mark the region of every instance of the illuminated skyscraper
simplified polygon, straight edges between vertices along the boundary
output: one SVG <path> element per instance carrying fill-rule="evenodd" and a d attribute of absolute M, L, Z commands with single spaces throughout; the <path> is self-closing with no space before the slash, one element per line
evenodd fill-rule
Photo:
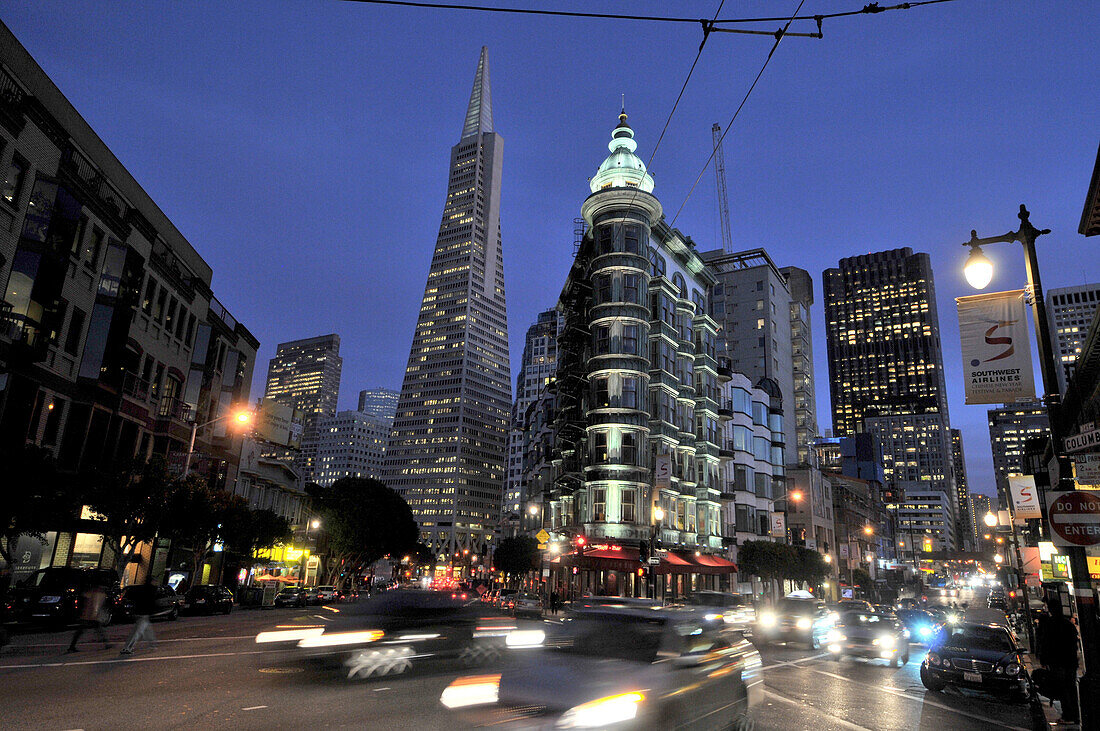
<path fill-rule="evenodd" d="M 1063 394 L 1075 369 L 1076 361 L 1100 304 L 1100 284 L 1087 284 L 1083 285 L 1048 290 L 1046 298 L 1047 310 L 1053 348 L 1059 363 L 1058 373 L 1059 389 Z"/>
<path fill-rule="evenodd" d="M 265 392 L 265 397 L 302 411 L 304 416 L 301 448 L 292 460 L 306 482 L 313 481 L 318 437 L 317 427 L 319 419 L 334 416 L 336 412 L 343 359 L 339 356 L 340 338 L 336 333 L 278 344 L 275 357 L 270 359 Z"/>
<path fill-rule="evenodd" d="M 487 50 L 482 48 L 461 137 L 452 149 L 447 198 L 400 395 L 393 431 L 385 456 L 386 483 L 406 498 L 420 527 L 422 540 L 438 554 L 450 555 L 465 549 L 476 555 L 487 549 L 499 517 L 504 486 L 511 393 L 504 278 L 499 219 L 503 141 L 493 128 Z"/>

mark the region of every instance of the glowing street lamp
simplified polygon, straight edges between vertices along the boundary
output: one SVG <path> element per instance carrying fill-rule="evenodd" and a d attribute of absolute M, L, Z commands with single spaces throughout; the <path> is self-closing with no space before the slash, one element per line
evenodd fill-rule
<path fill-rule="evenodd" d="M 964 266 L 964 275 L 970 285 L 976 289 L 984 289 L 991 282 L 993 274 L 993 264 L 984 254 L 979 245 L 973 244 L 969 256 Z"/>
<path fill-rule="evenodd" d="M 803 498 L 803 494 L 797 490 L 790 493 L 789 496 L 792 501 L 797 502 L 801 501 Z"/>
<path fill-rule="evenodd" d="M 869 524 L 863 528 L 863 532 L 867 535 L 872 535 L 874 532 L 874 528 Z"/>
<path fill-rule="evenodd" d="M 192 423 L 189 445 L 185 458 L 183 473 L 184 477 L 189 473 L 192 456 L 194 452 L 196 438 L 199 430 L 219 422 L 232 419 L 238 426 L 246 426 L 253 420 L 253 413 L 245 408 L 232 413 L 223 415 L 202 424 Z"/>
<path fill-rule="evenodd" d="M 991 512 L 987 512 L 983 518 L 984 524 L 990 527 L 994 527 L 998 525 L 998 519 L 996 515 Z"/>
<path fill-rule="evenodd" d="M 998 565 L 1002 563 L 1004 560 L 1003 556 L 1000 554 L 995 554 L 994 556 L 994 560 Z"/>

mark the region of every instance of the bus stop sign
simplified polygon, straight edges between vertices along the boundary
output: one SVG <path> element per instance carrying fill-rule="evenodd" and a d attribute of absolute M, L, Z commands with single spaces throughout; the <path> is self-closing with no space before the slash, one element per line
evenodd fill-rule
<path fill-rule="evenodd" d="M 1055 545 L 1062 546 L 1091 546 L 1100 544 L 1100 491 L 1072 491 L 1048 494 L 1049 505 L 1048 514 Z"/>

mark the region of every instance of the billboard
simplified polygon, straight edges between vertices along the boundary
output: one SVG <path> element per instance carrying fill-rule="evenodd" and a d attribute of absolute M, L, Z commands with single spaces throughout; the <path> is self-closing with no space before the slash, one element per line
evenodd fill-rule
<path fill-rule="evenodd" d="M 1028 323 L 1024 308 L 1024 289 L 985 294 L 956 298 L 958 313 L 964 376 L 965 404 L 994 404 L 1011 403 L 1021 399 L 1035 400 L 1035 391 L 1031 350 L 1027 331 Z"/>
<path fill-rule="evenodd" d="M 1042 517 L 1038 493 L 1033 476 L 1008 476 L 1008 482 L 1013 504 L 1013 512 L 1016 520 L 1037 519 Z"/>
<path fill-rule="evenodd" d="M 292 448 L 300 448 L 302 429 L 300 413 L 292 407 L 280 403 L 270 398 L 264 398 L 261 403 L 256 415 L 254 434 L 258 438 L 276 444 Z"/>

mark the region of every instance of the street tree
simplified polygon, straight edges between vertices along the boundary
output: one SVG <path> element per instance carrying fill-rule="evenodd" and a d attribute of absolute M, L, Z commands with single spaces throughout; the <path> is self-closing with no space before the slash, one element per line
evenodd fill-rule
<path fill-rule="evenodd" d="M 790 546 L 770 541 L 747 541 L 738 547 L 737 561 L 739 570 L 757 576 L 768 586 L 769 592 L 773 591 L 773 582 L 781 582 L 791 575 L 793 553 Z"/>
<path fill-rule="evenodd" d="M 830 573 L 830 566 L 824 559 L 823 555 L 817 551 L 801 546 L 793 546 L 793 562 L 789 578 L 797 582 L 804 583 L 811 587 L 818 586 Z"/>
<path fill-rule="evenodd" d="M 227 543 L 238 554 L 254 560 L 258 551 L 265 550 L 288 543 L 292 540 L 293 532 L 288 519 L 268 509 L 246 510 L 242 513 L 233 510 L 228 528 L 224 533 Z"/>
<path fill-rule="evenodd" d="M 495 549 L 493 556 L 493 567 L 509 576 L 514 577 L 522 576 L 533 570 L 538 570 L 540 566 L 541 554 L 538 548 L 538 541 L 534 538 L 529 536 L 505 537 Z"/>
<path fill-rule="evenodd" d="M 169 498 L 169 517 L 164 522 L 162 534 L 170 537 L 180 546 L 189 549 L 191 558 L 192 584 L 200 584 L 202 567 L 213 553 L 217 543 L 248 529 L 249 509 L 244 498 L 231 494 L 211 485 L 206 477 L 194 473 L 175 482 Z"/>
<path fill-rule="evenodd" d="M 101 520 L 103 537 L 113 549 L 116 563 L 120 557 L 131 557 L 136 546 L 156 537 L 169 510 L 169 503 L 176 487 L 176 480 L 170 473 L 163 457 L 156 456 L 146 462 L 126 465 L 110 472 L 90 472 L 80 479 L 87 494 L 84 501 L 97 520 Z"/>
<path fill-rule="evenodd" d="M 3 450 L 0 454 L 0 464 L 4 464 L 4 480 L 8 487 L 0 504 L 0 553 L 9 568 L 16 563 L 13 558 L 18 540 L 21 536 L 32 536 L 45 544 L 45 531 L 63 524 L 67 518 L 74 518 L 80 507 L 78 477 L 60 474 L 49 450 L 31 445 Z"/>
<path fill-rule="evenodd" d="M 343 584 L 343 577 L 356 575 L 362 570 L 387 555 L 403 555 L 414 550 L 417 544 L 418 530 L 410 508 L 403 498 L 380 481 L 368 478 L 346 477 L 335 481 L 331 486 L 322 486 L 312 483 L 305 487 L 321 517 L 328 555 L 327 584 Z"/>

